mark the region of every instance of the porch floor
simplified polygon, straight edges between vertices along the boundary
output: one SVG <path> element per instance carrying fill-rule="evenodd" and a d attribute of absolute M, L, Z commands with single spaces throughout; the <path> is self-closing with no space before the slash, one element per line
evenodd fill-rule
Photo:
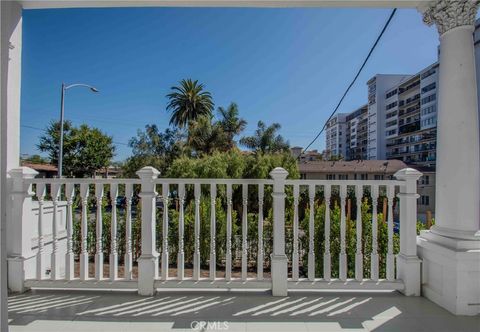
<path fill-rule="evenodd" d="M 302 332 L 307 331 L 407 331 L 411 332 L 432 331 L 463 331 L 476 332 L 480 331 L 480 317 L 456 317 L 423 297 L 407 297 L 395 292 L 366 292 L 360 293 L 342 292 L 292 293 L 287 297 L 272 297 L 269 293 L 245 292 L 202 292 L 189 290 L 188 292 L 162 292 L 153 297 L 142 297 L 130 292 L 68 291 L 35 290 L 25 294 L 13 295 L 9 296 L 9 317 L 10 331 L 62 332 L 86 331 L 90 332 L 125 331 L 257 331 L 261 332 L 274 331 Z M 196 322 L 210 322 L 202 329 L 201 324 Z"/>

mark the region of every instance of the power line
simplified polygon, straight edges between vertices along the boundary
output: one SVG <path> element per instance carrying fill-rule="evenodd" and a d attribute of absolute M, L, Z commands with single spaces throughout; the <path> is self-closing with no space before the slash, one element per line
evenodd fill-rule
<path fill-rule="evenodd" d="M 32 126 L 28 125 L 21 125 L 21 127 L 37 130 L 44 132 L 46 132 L 48 131 L 42 128 Z M 129 146 L 129 144 L 127 143 L 113 141 L 111 142 L 118 145 L 122 145 Z"/>
<path fill-rule="evenodd" d="M 315 137 L 307 146 L 306 148 L 302 149 L 302 151 L 307 151 L 310 147 L 320 136 L 324 131 L 328 123 L 336 113 L 341 105 L 346 96 L 360 75 L 372 54 L 389 25 L 395 14 L 396 14 L 397 8 L 394 8 L 391 13 L 388 19 L 368 54 L 356 75 L 344 93 L 334 110 L 329 117 L 318 134 Z M 298 160 L 303 153 L 303 152 L 298 156 Z"/>

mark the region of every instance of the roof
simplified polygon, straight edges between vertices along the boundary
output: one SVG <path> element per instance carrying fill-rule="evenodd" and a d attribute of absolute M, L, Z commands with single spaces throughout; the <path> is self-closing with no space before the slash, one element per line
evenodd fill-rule
<path fill-rule="evenodd" d="M 398 160 L 359 160 L 355 161 L 315 161 L 303 163 L 299 163 L 299 169 L 300 173 L 383 173 L 392 174 L 401 169 L 409 167 L 402 161 Z"/>
<path fill-rule="evenodd" d="M 57 172 L 58 170 L 56 166 L 51 164 L 41 164 L 25 162 L 22 162 L 22 166 L 28 167 L 33 169 L 37 171 L 44 171 Z"/>

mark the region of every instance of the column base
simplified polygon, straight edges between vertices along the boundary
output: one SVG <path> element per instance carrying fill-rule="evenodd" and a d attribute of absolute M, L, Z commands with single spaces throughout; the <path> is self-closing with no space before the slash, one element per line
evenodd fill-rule
<path fill-rule="evenodd" d="M 272 296 L 288 296 L 287 278 L 288 274 L 287 273 L 287 264 L 288 260 L 286 255 L 273 255 L 272 253 L 271 260 L 272 286 Z"/>
<path fill-rule="evenodd" d="M 153 296 L 155 293 L 154 282 L 158 277 L 158 259 L 159 253 L 152 255 L 143 255 L 139 257 L 138 262 L 138 294 L 145 296 Z"/>
<path fill-rule="evenodd" d="M 13 292 L 24 292 L 28 290 L 24 285 L 24 281 L 27 279 L 34 279 L 36 276 L 36 255 L 29 257 L 7 257 L 8 275 L 8 289 Z"/>
<path fill-rule="evenodd" d="M 421 260 L 416 256 L 410 256 L 399 254 L 397 257 L 397 278 L 402 280 L 404 283 L 404 288 L 401 292 L 407 296 L 421 296 Z"/>
<path fill-rule="evenodd" d="M 461 239 L 439 235 L 437 231 L 423 231 L 417 238 L 418 255 L 423 259 L 422 272 L 422 295 L 451 312 L 457 315 L 476 315 L 480 313 L 480 238 L 471 240 Z"/>

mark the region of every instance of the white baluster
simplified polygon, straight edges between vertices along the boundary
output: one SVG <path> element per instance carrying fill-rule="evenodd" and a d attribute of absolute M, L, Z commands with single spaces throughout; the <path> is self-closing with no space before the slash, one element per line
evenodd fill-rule
<path fill-rule="evenodd" d="M 315 185 L 309 185 L 309 203 L 310 207 L 309 212 L 309 241 L 308 264 L 308 279 L 313 282 L 315 278 L 315 260 L 314 237 L 314 232 L 315 234 L 314 225 L 315 201 Z"/>
<path fill-rule="evenodd" d="M 80 192 L 82 203 L 81 226 L 81 242 L 80 265 L 80 280 L 88 280 L 89 276 L 88 270 L 89 260 L 87 244 L 88 226 L 88 207 L 89 185 L 86 183 L 82 183 L 80 186 Z"/>
<path fill-rule="evenodd" d="M 65 258 L 66 260 L 66 268 L 65 266 L 66 278 L 68 280 L 74 280 L 74 263 L 73 240 L 73 202 L 75 185 L 71 183 L 67 183 L 65 187 L 65 194 L 67 201 L 66 221 L 67 241 L 67 246 Z"/>
<path fill-rule="evenodd" d="M 264 204 L 264 185 L 259 183 L 258 190 L 258 202 L 259 206 L 258 223 L 258 239 L 257 270 L 257 280 L 263 280 L 263 275 L 264 255 L 263 232 L 263 226 L 264 218 L 263 214 Z"/>
<path fill-rule="evenodd" d="M 376 281 L 379 277 L 379 264 L 377 235 L 378 231 L 377 213 L 378 197 L 378 186 L 373 186 L 372 184 L 371 188 L 372 196 L 372 241 L 371 264 L 371 279 Z"/>
<path fill-rule="evenodd" d="M 346 217 L 345 210 L 346 206 L 347 186 L 342 184 L 340 187 L 341 214 L 340 231 L 340 246 L 339 269 L 339 276 L 340 280 L 345 281 L 347 278 L 347 265 L 346 242 Z"/>
<path fill-rule="evenodd" d="M 331 185 L 324 185 L 325 211 L 325 228 L 324 232 L 325 236 L 324 261 L 324 279 L 329 282 L 331 278 L 331 264 L 330 241 L 330 207 L 331 189 Z"/>
<path fill-rule="evenodd" d="M 391 281 L 395 279 L 394 270 L 394 264 L 393 241 L 393 201 L 395 193 L 395 186 L 391 185 L 387 187 L 388 211 L 388 222 L 387 226 L 388 238 L 388 244 L 386 264 L 386 276 L 387 280 Z"/>
<path fill-rule="evenodd" d="M 362 241 L 362 211 L 361 211 L 363 192 L 363 185 L 356 185 L 356 207 L 357 205 L 356 214 L 357 214 L 356 221 L 356 250 L 355 273 L 355 277 L 357 281 L 363 281 L 363 264 Z"/>
<path fill-rule="evenodd" d="M 299 201 L 299 185 L 295 184 L 293 187 L 293 200 L 294 198 L 293 206 L 294 210 L 293 221 L 293 243 L 292 266 L 292 277 L 294 281 L 298 281 L 299 277 L 299 245 L 298 241 L 299 233 L 298 207 Z"/>
<path fill-rule="evenodd" d="M 185 186 L 183 183 L 178 186 L 179 210 L 179 224 L 178 237 L 179 235 L 178 243 L 179 243 L 177 259 L 177 271 L 179 280 L 184 280 L 184 215 L 185 193 Z"/>
<path fill-rule="evenodd" d="M 232 185 L 227 183 L 227 237 L 226 242 L 227 240 L 226 247 L 226 280 L 230 282 L 232 275 L 232 238 L 231 240 L 232 234 Z"/>
<path fill-rule="evenodd" d="M 242 188 L 242 198 L 243 202 L 242 213 L 242 267 L 241 276 L 242 280 L 247 280 L 248 256 L 247 258 L 248 250 L 248 242 L 247 238 L 248 234 L 248 216 L 247 212 L 248 204 L 248 185 L 243 183 Z"/>
<path fill-rule="evenodd" d="M 112 183 L 110 186 L 110 195 L 112 208 L 111 215 L 111 235 L 110 260 L 110 280 L 116 280 L 118 277 L 118 263 L 117 240 L 117 212 L 116 201 L 118 194 L 118 184 Z"/>
<path fill-rule="evenodd" d="M 125 276 L 124 274 L 125 279 L 130 280 L 133 278 L 133 264 L 132 241 L 132 206 L 133 184 L 126 184 L 125 187 L 126 210 L 125 223 L 125 234 L 126 238 L 125 241 L 125 254 L 124 258 L 125 270 Z"/>
<path fill-rule="evenodd" d="M 44 251 L 44 244 L 43 225 L 44 203 L 44 199 L 46 192 L 45 184 L 39 182 L 36 186 L 36 194 L 38 201 L 39 208 L 38 211 L 38 225 L 37 223 L 38 229 L 38 250 L 36 256 L 36 279 L 39 280 L 43 279 L 45 274 L 46 269 L 45 260 L 43 259 Z"/>
<path fill-rule="evenodd" d="M 162 186 L 163 215 L 162 234 L 163 234 L 162 249 L 162 257 L 161 276 L 162 280 L 168 280 L 169 258 L 169 254 L 168 231 L 168 223 L 169 221 L 168 216 L 169 194 L 169 184 L 165 182 Z"/>
<path fill-rule="evenodd" d="M 102 183 L 98 183 L 95 185 L 96 207 L 97 205 L 96 216 L 96 243 L 95 266 L 95 277 L 97 281 L 103 279 L 103 267 L 104 263 L 103 244 L 103 217 L 102 213 L 103 205 L 104 186 Z"/>
<path fill-rule="evenodd" d="M 194 263 L 193 280 L 200 280 L 200 209 L 201 187 L 197 182 L 194 186 L 195 210 L 195 214 L 194 235 L 195 239 L 194 240 Z"/>
<path fill-rule="evenodd" d="M 216 206 L 216 199 L 217 191 L 216 185 L 217 184 L 213 183 L 210 185 L 211 207 L 210 233 L 210 279 L 215 281 L 216 273 L 216 210 L 215 212 Z"/>
<path fill-rule="evenodd" d="M 52 242 L 51 265 L 51 280 L 57 280 L 61 278 L 60 263 L 60 257 L 58 235 L 58 203 L 60 194 L 61 184 L 52 183 L 51 186 L 51 194 L 53 207 L 52 226 Z"/>

